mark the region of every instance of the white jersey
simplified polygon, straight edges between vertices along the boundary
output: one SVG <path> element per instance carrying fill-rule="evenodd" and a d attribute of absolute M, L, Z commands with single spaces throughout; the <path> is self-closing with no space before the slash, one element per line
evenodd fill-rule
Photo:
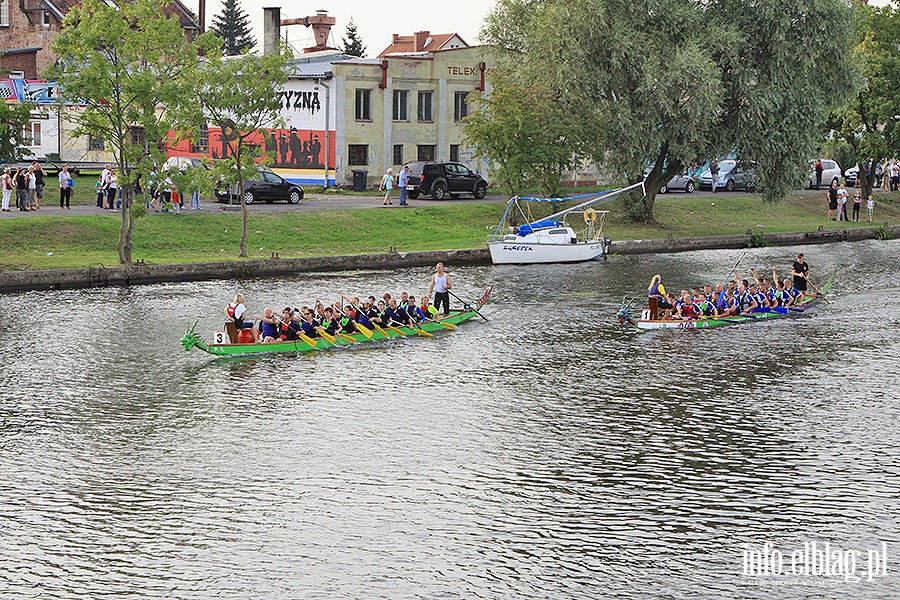
<path fill-rule="evenodd" d="M 443 275 L 434 274 L 434 293 L 444 293 L 447 289 L 447 276 L 445 272 Z"/>

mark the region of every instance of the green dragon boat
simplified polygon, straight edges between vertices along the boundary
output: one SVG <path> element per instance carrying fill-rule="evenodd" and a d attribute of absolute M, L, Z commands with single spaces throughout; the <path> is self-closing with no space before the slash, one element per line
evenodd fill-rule
<path fill-rule="evenodd" d="M 279 353 L 302 353 L 332 348 L 349 346 L 360 343 L 415 336 L 432 337 L 435 332 L 453 329 L 458 325 L 477 316 L 486 320 L 479 310 L 487 302 L 493 287 L 487 289 L 482 297 L 473 304 L 464 303 L 463 308 L 451 310 L 450 315 L 434 321 L 428 321 L 415 328 L 409 326 L 382 328 L 375 328 L 368 330 L 369 336 L 359 332 L 351 334 L 340 334 L 333 336 L 334 342 L 320 337 L 288 341 L 280 341 L 268 343 L 228 343 L 228 335 L 216 335 L 225 343 L 206 343 L 195 330 L 197 322 L 190 326 L 180 341 L 186 351 L 196 348 L 216 356 L 240 356 Z"/>
<path fill-rule="evenodd" d="M 635 319 L 630 312 L 630 303 L 624 301 L 617 315 L 619 323 L 632 325 L 641 330 L 714 328 L 744 323 L 764 321 L 801 315 L 821 300 L 827 300 L 825 296 L 830 290 L 833 281 L 830 278 L 822 288 L 821 292 L 805 296 L 799 306 L 783 308 L 759 308 L 749 314 L 724 317 L 703 317 L 695 319 L 663 319 L 653 320 L 649 319 L 650 309 L 643 309 L 641 319 Z"/>

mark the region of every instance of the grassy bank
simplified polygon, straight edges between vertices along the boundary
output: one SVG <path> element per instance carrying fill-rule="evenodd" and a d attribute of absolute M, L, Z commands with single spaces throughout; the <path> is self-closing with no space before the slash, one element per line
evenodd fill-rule
<path fill-rule="evenodd" d="M 433 203 L 410 209 L 370 209 L 267 213 L 252 206 L 248 250 L 250 258 L 268 258 L 276 251 L 282 258 L 384 252 L 395 246 L 400 252 L 480 247 L 487 238 L 489 226 L 496 226 L 505 207 L 500 204 L 475 204 L 445 205 Z M 672 237 L 696 237 L 754 232 L 814 231 L 821 226 L 828 230 L 865 226 L 869 223 L 838 223 L 826 221 L 824 200 L 820 195 L 797 195 L 778 205 L 763 205 L 758 196 L 739 194 L 728 196 L 669 195 L 657 197 L 656 213 L 660 228 L 634 224 L 624 214 L 626 206 L 613 206 L 605 227 L 606 235 L 616 240 Z M 92 216 L 59 216 L 37 215 L 0 221 L 0 266 L 3 270 L 65 268 L 117 264 L 116 244 L 120 219 L 118 214 L 103 213 Z M 235 259 L 238 253 L 241 223 L 240 212 L 187 212 L 182 215 L 149 214 L 137 222 L 133 259 L 154 263 L 194 262 Z M 900 214 L 900 194 L 878 195 L 875 224 L 896 223 Z M 577 230 L 583 225 L 578 218 L 571 220 Z"/>

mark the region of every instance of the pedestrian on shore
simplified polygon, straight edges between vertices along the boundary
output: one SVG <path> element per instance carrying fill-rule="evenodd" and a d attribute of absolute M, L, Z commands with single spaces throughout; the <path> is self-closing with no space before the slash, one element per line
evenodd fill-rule
<path fill-rule="evenodd" d="M 106 200 L 106 189 L 104 183 L 104 179 L 102 175 L 101 175 L 95 184 L 96 196 L 96 207 L 101 209 L 105 208 Z"/>
<path fill-rule="evenodd" d="M 0 175 L 0 189 L 2 189 L 2 212 L 10 212 L 9 206 L 12 193 L 14 187 L 11 174 L 10 173 L 10 168 L 6 167 L 2 175 Z"/>
<path fill-rule="evenodd" d="M 35 203 L 38 209 L 40 208 L 40 204 L 43 197 L 43 192 L 45 185 L 44 178 L 47 174 L 42 165 L 37 161 L 33 161 L 32 166 L 34 170 L 35 182 Z"/>
<path fill-rule="evenodd" d="M 404 165 L 401 170 L 398 176 L 398 185 L 400 192 L 400 197 L 399 206 L 407 206 L 407 196 L 408 174 L 408 165 Z"/>
<path fill-rule="evenodd" d="M 68 171 L 68 168 L 65 164 L 60 171 L 58 176 L 60 196 L 60 208 L 69 209 L 70 207 L 70 200 L 73 180 Z"/>
<path fill-rule="evenodd" d="M 900 162 L 898 159 L 894 159 L 891 164 L 890 169 L 890 191 L 896 191 L 900 190 Z"/>
<path fill-rule="evenodd" d="M 27 170 L 18 167 L 13 179 L 16 190 L 17 206 L 18 210 L 23 211 L 29 210 L 27 203 Z"/>
<path fill-rule="evenodd" d="M 718 162 L 714 159 L 710 164 L 709 168 L 711 176 L 711 190 L 714 194 L 717 190 L 719 166 Z"/>
<path fill-rule="evenodd" d="M 385 206 L 393 204 L 390 200 L 390 193 L 393 187 L 394 180 L 392 168 L 388 168 L 382 179 L 379 191 L 384 191 L 385 193 L 383 205 Z"/>
<path fill-rule="evenodd" d="M 859 222 L 859 218 L 862 199 L 860 190 L 857 190 L 857 192 L 854 196 L 853 200 L 852 215 L 852 222 Z"/>
<path fill-rule="evenodd" d="M 816 178 L 815 189 L 820 189 L 824 168 L 821 159 L 817 159 L 814 167 Z"/>
<path fill-rule="evenodd" d="M 839 185 L 837 192 L 838 212 L 837 221 L 845 221 L 849 220 L 847 215 L 846 208 L 847 197 L 848 193 L 843 183 Z"/>
<path fill-rule="evenodd" d="M 833 181 L 827 193 L 828 207 L 827 220 L 833 221 L 836 220 L 836 211 L 838 207 L 837 183 Z"/>
<path fill-rule="evenodd" d="M 36 204 L 35 198 L 37 186 L 37 180 L 33 166 L 28 168 L 26 175 L 27 182 L 26 201 L 29 210 L 36 210 L 40 208 L 39 204 Z"/>
<path fill-rule="evenodd" d="M 867 200 L 867 215 L 869 223 L 873 222 L 874 210 L 876 204 L 874 200 L 872 195 L 870 194 Z"/>
<path fill-rule="evenodd" d="M 119 207 L 121 201 L 117 202 L 116 198 L 117 196 L 117 176 L 115 171 L 110 171 L 108 178 L 107 196 L 109 209 L 111 212 L 115 212 Z"/>

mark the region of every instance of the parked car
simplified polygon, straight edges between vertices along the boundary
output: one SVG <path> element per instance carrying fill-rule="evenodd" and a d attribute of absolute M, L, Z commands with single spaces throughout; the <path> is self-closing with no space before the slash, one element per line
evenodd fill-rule
<path fill-rule="evenodd" d="M 206 165 L 200 158 L 184 156 L 172 156 L 166 160 L 163 166 L 163 170 L 176 170 L 184 171 L 188 168 L 197 167 L 206 167 Z"/>
<path fill-rule="evenodd" d="M 481 199 L 485 197 L 488 183 L 484 177 L 462 164 L 454 162 L 411 162 L 404 165 L 409 167 L 407 190 L 409 198 L 415 199 L 420 195 L 429 195 L 436 200 L 442 200 L 448 196 L 453 197 L 463 194 L 472 194 L 474 198 Z"/>
<path fill-rule="evenodd" d="M 823 165 L 822 186 L 827 188 L 831 186 L 832 182 L 839 183 L 842 175 L 841 167 L 833 159 L 819 158 Z M 809 182 L 808 189 L 814 189 L 816 182 L 816 178 L 815 167 L 816 159 L 810 161 Z"/>
<path fill-rule="evenodd" d="M 658 192 L 664 194 L 672 191 L 679 190 L 688 193 L 693 193 L 696 186 L 695 182 L 692 176 L 683 173 L 674 175 Z M 644 170 L 643 175 L 645 179 L 649 174 L 651 170 L 651 166 Z"/>
<path fill-rule="evenodd" d="M 304 192 L 301 186 L 287 181 L 267 167 L 260 166 L 256 177 L 244 181 L 244 203 L 249 204 L 262 201 L 268 203 L 284 200 L 291 204 L 297 204 L 304 198 Z M 217 199 L 221 202 L 228 202 L 239 199 L 239 188 L 237 184 L 217 186 L 215 192 Z"/>
<path fill-rule="evenodd" d="M 854 187 L 857 183 L 858 176 L 859 170 L 859 165 L 847 169 L 844 173 L 845 181 L 846 186 Z"/>
<path fill-rule="evenodd" d="M 746 162 L 742 163 L 732 159 L 718 161 L 718 167 L 716 191 L 732 191 L 740 189 L 750 192 L 755 189 L 755 164 Z M 708 168 L 700 174 L 699 183 L 700 189 L 712 190 L 712 176 Z"/>

